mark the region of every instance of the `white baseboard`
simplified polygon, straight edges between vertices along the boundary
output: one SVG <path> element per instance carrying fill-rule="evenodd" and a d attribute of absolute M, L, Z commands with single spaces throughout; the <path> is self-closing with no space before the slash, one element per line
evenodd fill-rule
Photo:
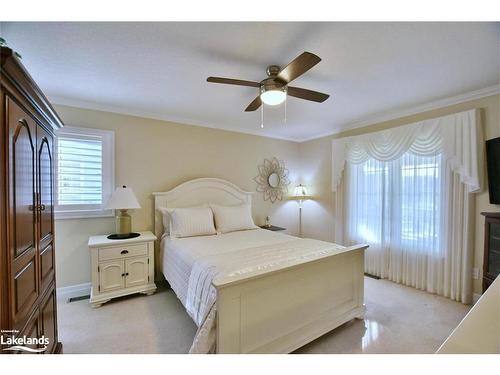
<path fill-rule="evenodd" d="M 475 304 L 479 299 L 482 295 L 477 293 L 473 293 L 473 304 Z"/>
<path fill-rule="evenodd" d="M 90 295 L 91 285 L 90 281 L 87 283 L 79 284 L 65 287 L 57 288 L 57 297 L 65 299 L 83 296 L 88 295 Z"/>

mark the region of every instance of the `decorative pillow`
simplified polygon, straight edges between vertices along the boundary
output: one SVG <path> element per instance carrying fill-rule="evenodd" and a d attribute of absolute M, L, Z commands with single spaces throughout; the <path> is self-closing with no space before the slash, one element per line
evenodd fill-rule
<path fill-rule="evenodd" d="M 214 215 L 216 227 L 218 232 L 225 233 L 236 231 L 254 229 L 259 228 L 254 223 L 251 213 L 251 207 L 249 204 L 245 204 L 234 206 L 225 206 L 214 204 L 210 204 Z"/>
<path fill-rule="evenodd" d="M 213 215 L 211 207 L 201 207 L 179 208 L 159 208 L 163 215 L 163 222 L 164 228 L 168 228 L 168 220 L 170 220 L 170 236 L 178 238 L 195 236 L 212 235 L 216 234 L 214 223 Z"/>

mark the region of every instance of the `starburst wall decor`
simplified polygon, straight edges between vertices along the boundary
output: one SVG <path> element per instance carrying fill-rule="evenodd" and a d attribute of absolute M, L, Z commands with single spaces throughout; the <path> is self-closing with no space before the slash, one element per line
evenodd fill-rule
<path fill-rule="evenodd" d="M 257 191 L 263 193 L 265 201 L 269 200 L 273 203 L 278 200 L 282 200 L 284 195 L 287 193 L 290 182 L 288 178 L 289 171 L 285 167 L 284 162 L 279 160 L 275 156 L 270 160 L 265 158 L 263 164 L 258 166 L 259 174 L 253 179 L 257 184 Z"/>

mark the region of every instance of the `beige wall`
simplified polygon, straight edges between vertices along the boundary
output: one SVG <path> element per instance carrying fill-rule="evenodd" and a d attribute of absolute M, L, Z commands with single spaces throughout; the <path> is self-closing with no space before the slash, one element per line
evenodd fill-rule
<path fill-rule="evenodd" d="M 307 185 L 315 199 L 304 203 L 303 212 L 303 236 L 329 241 L 333 240 L 334 201 L 331 191 L 331 140 L 335 137 L 349 136 L 393 127 L 474 108 L 481 108 L 484 122 L 485 139 L 500 137 L 500 95 L 489 97 L 394 120 L 383 122 L 306 142 L 298 143 L 162 121 L 56 105 L 56 109 L 67 126 L 91 127 L 115 131 L 115 185 L 126 184 L 133 188 L 143 208 L 132 213 L 134 230 L 151 230 L 153 226 L 153 204 L 151 192 L 168 190 L 185 181 L 200 177 L 217 177 L 229 180 L 246 190 L 255 191 L 256 184 L 253 179 L 257 173 L 257 166 L 263 159 L 275 156 L 283 160 L 290 172 L 292 187 L 299 181 Z M 114 229 L 114 218 L 70 219 L 56 221 L 57 271 L 58 287 L 90 282 L 90 261 L 86 244 L 90 235 L 111 233 Z M 290 234 L 298 233 L 298 215 L 296 202 L 264 202 L 261 194 L 256 193 L 254 197 L 254 217 L 257 224 L 263 223 L 265 216 L 270 215 L 273 223 L 287 228 Z M 488 193 L 486 189 L 476 195 L 475 249 L 474 266 L 482 269 L 484 222 L 480 212 L 487 211 L 500 211 L 500 206 L 489 205 Z M 481 293 L 481 280 L 474 280 L 474 293 Z"/>
<path fill-rule="evenodd" d="M 253 179 L 257 174 L 257 167 L 265 158 L 276 157 L 283 160 L 290 172 L 292 186 L 298 181 L 299 171 L 299 143 L 278 140 L 232 132 L 166 122 L 110 113 L 56 105 L 56 110 L 67 126 L 91 127 L 115 131 L 115 182 L 117 186 L 125 184 L 133 188 L 143 209 L 132 212 L 133 230 L 153 230 L 153 202 L 151 193 L 155 191 L 166 191 L 187 180 L 202 177 L 216 177 L 228 180 L 248 191 L 255 191 L 256 185 Z M 68 219 L 56 221 L 56 263 L 58 288 L 90 282 L 90 259 L 87 245 L 88 237 L 92 235 L 110 233 L 114 232 L 114 218 L 91 218 L 87 219 Z M 288 228 L 288 233 L 297 234 L 298 210 L 296 203 L 288 201 L 275 203 L 264 202 L 261 193 L 256 193 L 253 198 L 254 218 L 257 224 L 263 224 L 266 215 L 270 215 L 273 223 Z"/>
<path fill-rule="evenodd" d="M 435 110 L 397 119 L 343 132 L 335 135 L 304 142 L 299 145 L 299 150 L 302 167 L 302 181 L 311 187 L 312 193 L 317 197 L 315 201 L 306 201 L 303 210 L 303 235 L 329 241 L 333 240 L 334 201 L 331 191 L 331 142 L 334 137 L 342 137 L 356 135 L 389 128 L 475 108 L 482 108 L 482 113 L 485 139 L 500 137 L 500 95 L 496 95 Z M 482 270 L 484 227 L 484 219 L 479 213 L 485 211 L 500 211 L 500 205 L 489 205 L 487 186 L 482 192 L 476 194 L 475 235 L 475 247 L 474 266 Z M 474 293 L 481 293 L 481 280 L 474 280 Z"/>

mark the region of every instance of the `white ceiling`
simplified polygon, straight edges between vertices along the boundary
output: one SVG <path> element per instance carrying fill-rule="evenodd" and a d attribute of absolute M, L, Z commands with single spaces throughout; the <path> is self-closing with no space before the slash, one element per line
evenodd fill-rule
<path fill-rule="evenodd" d="M 0 32 L 10 45 L 21 54 L 25 65 L 44 92 L 56 103 L 76 105 L 280 138 L 303 140 L 337 132 L 376 114 L 405 108 L 495 85 L 500 82 L 500 23 L 176 23 L 161 23 L 1 23 Z M 321 56 L 322 61 L 303 76 L 294 81 L 293 85 L 332 94 L 323 105 L 289 97 L 287 104 L 287 124 L 283 122 L 283 106 L 265 108 L 265 129 L 260 129 L 260 111 L 245 114 L 244 109 L 257 94 L 256 88 L 210 84 L 205 81 L 209 75 L 259 81 L 265 77 L 265 68 L 271 64 L 285 65 L 305 50 Z"/>

